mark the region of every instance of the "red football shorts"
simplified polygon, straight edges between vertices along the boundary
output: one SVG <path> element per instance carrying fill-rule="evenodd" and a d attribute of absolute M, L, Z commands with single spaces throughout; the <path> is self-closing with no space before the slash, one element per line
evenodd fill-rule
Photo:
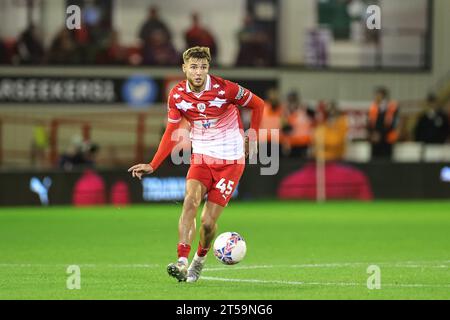
<path fill-rule="evenodd" d="M 217 204 L 224 207 L 227 205 L 232 195 L 236 188 L 245 168 L 245 159 L 233 161 L 222 160 L 199 154 L 193 154 L 191 157 L 191 163 L 186 180 L 192 179 L 199 181 L 207 187 L 207 201 Z"/>

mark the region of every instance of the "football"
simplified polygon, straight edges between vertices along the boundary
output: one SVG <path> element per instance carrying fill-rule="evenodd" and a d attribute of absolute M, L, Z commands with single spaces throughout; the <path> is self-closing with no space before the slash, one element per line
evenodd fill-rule
<path fill-rule="evenodd" d="M 226 232 L 219 235 L 216 239 L 214 243 L 214 254 L 217 259 L 224 264 L 229 265 L 237 264 L 239 262 L 245 257 L 246 251 L 246 243 L 242 236 L 235 232 Z"/>

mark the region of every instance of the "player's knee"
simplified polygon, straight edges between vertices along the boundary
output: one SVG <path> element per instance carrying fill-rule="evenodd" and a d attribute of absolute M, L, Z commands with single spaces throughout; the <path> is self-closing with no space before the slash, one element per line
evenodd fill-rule
<path fill-rule="evenodd" d="M 191 209 L 193 210 L 197 210 L 201 203 L 201 197 L 194 195 L 187 194 L 184 200 L 184 206 L 187 210 Z"/>

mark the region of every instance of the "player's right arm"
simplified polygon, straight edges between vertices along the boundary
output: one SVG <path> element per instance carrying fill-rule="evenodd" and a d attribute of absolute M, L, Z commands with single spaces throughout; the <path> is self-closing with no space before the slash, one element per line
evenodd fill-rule
<path fill-rule="evenodd" d="M 168 98 L 168 119 L 167 126 L 164 133 L 156 153 L 155 154 L 152 161 L 148 164 L 138 164 L 133 166 L 128 169 L 128 172 L 132 172 L 132 176 L 141 179 L 142 175 L 154 173 L 157 169 L 170 153 L 177 143 L 177 141 L 172 138 L 174 132 L 180 127 L 180 123 L 182 119 L 181 112 L 177 109 L 173 100 L 172 91 Z"/>
<path fill-rule="evenodd" d="M 257 140 L 259 130 L 262 120 L 265 102 L 262 99 L 247 89 L 242 87 L 236 83 L 226 80 L 228 94 L 229 98 L 234 104 L 239 105 L 252 110 L 250 128 L 245 138 L 245 156 L 251 158 L 258 153 L 258 149 Z"/>

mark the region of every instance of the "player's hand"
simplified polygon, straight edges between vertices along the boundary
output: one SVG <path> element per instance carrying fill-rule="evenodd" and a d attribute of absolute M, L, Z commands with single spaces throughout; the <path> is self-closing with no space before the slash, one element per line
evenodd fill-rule
<path fill-rule="evenodd" d="M 154 169 L 149 165 L 151 164 L 138 164 L 133 166 L 128 169 L 128 172 L 132 172 L 132 177 L 136 177 L 140 180 L 141 180 L 143 175 L 150 174 L 154 172 Z"/>
<path fill-rule="evenodd" d="M 245 157 L 247 158 L 251 158 L 258 153 L 258 148 L 257 141 L 255 140 L 251 140 L 248 136 L 246 137 L 245 138 Z"/>

